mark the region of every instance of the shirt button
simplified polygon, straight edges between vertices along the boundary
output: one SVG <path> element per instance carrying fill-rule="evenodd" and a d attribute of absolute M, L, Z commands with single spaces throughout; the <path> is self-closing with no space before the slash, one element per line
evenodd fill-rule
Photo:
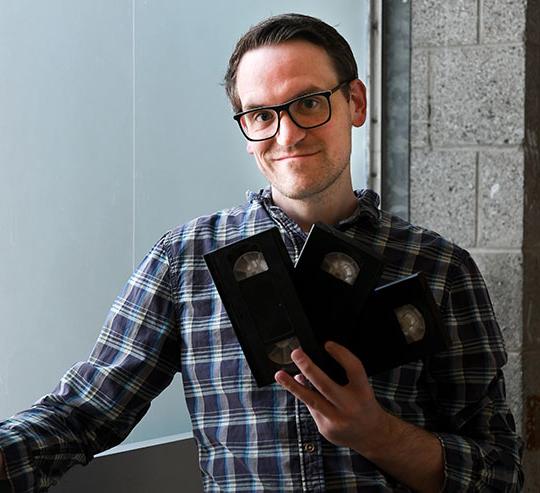
<path fill-rule="evenodd" d="M 314 451 L 315 453 L 316 448 L 315 444 L 314 444 L 310 442 L 305 444 L 304 447 L 305 452 L 312 454 Z"/>

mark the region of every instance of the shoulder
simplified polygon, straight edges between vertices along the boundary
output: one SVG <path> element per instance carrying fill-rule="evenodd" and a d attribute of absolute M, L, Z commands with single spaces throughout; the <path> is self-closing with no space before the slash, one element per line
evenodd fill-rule
<path fill-rule="evenodd" d="M 386 263 L 401 271 L 411 271 L 426 270 L 427 272 L 438 271 L 446 272 L 451 265 L 458 265 L 464 262 L 469 256 L 468 252 L 464 249 L 435 231 L 404 219 L 383 209 L 379 209 L 379 196 L 371 190 L 363 190 L 357 193 L 359 201 L 359 217 L 353 224 L 352 233 L 357 239 L 379 252 L 383 257 Z M 396 272 L 398 276 L 409 272 Z"/>
<path fill-rule="evenodd" d="M 366 241 L 366 246 L 371 246 L 382 255 L 385 265 L 382 283 L 389 282 L 417 272 L 423 272 L 438 303 L 443 305 L 455 280 L 467 271 L 475 271 L 474 263 L 466 250 L 434 230 L 416 224 L 384 210 L 380 210 L 376 226 L 358 224 L 359 231 L 354 235 Z"/>
<path fill-rule="evenodd" d="M 381 211 L 381 217 L 380 226 L 382 235 L 388 237 L 387 246 L 389 250 L 393 249 L 414 255 L 418 255 L 427 259 L 431 258 L 438 261 L 454 264 L 463 262 L 469 255 L 466 250 L 451 240 L 445 237 L 436 231 L 403 219 L 395 215 L 385 211 Z"/>
<path fill-rule="evenodd" d="M 168 231 L 160 240 L 171 257 L 176 257 L 188 254 L 200 256 L 208 252 L 266 229 L 272 225 L 265 210 L 258 202 L 247 202 L 240 205 L 197 217 Z"/>

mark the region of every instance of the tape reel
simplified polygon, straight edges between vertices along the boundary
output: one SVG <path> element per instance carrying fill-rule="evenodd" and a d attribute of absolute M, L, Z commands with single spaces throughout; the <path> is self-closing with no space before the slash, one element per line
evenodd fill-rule
<path fill-rule="evenodd" d="M 350 256 L 342 252 L 328 252 L 323 259 L 321 266 L 322 270 L 352 286 L 355 282 L 360 272 L 360 268 L 357 262 Z"/>
<path fill-rule="evenodd" d="M 235 262 L 233 268 L 233 275 L 238 282 L 249 278 L 261 273 L 270 270 L 262 252 L 258 251 L 250 251 L 241 255 Z"/>
<path fill-rule="evenodd" d="M 300 342 L 297 337 L 293 336 L 286 339 L 273 343 L 267 347 L 267 355 L 270 360 L 277 364 L 281 366 L 285 366 L 289 365 L 294 364 L 291 357 L 291 354 L 293 350 L 300 347 Z"/>
<path fill-rule="evenodd" d="M 395 308 L 394 311 L 399 324 L 408 344 L 420 341 L 424 338 L 426 331 L 426 326 L 424 318 L 420 311 L 412 304 L 408 304 Z"/>

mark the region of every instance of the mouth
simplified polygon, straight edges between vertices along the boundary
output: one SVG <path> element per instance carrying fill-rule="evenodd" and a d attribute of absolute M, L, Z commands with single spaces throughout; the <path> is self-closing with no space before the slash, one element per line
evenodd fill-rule
<path fill-rule="evenodd" d="M 276 161 L 297 160 L 311 157 L 319 153 L 319 151 L 314 151 L 316 152 L 311 152 L 297 153 L 278 156 L 272 159 Z"/>

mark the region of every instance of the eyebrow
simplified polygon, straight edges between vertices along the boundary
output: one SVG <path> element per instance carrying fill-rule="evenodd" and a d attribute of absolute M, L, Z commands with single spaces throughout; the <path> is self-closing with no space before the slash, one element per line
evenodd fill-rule
<path fill-rule="evenodd" d="M 318 87 L 320 86 L 311 85 L 295 94 L 286 101 L 277 104 L 271 105 L 267 105 L 255 104 L 251 103 L 242 108 L 242 111 L 247 111 L 255 109 L 270 108 L 275 106 L 279 106 L 297 98 L 307 95 L 319 92 L 327 91 L 329 89 Z"/>

